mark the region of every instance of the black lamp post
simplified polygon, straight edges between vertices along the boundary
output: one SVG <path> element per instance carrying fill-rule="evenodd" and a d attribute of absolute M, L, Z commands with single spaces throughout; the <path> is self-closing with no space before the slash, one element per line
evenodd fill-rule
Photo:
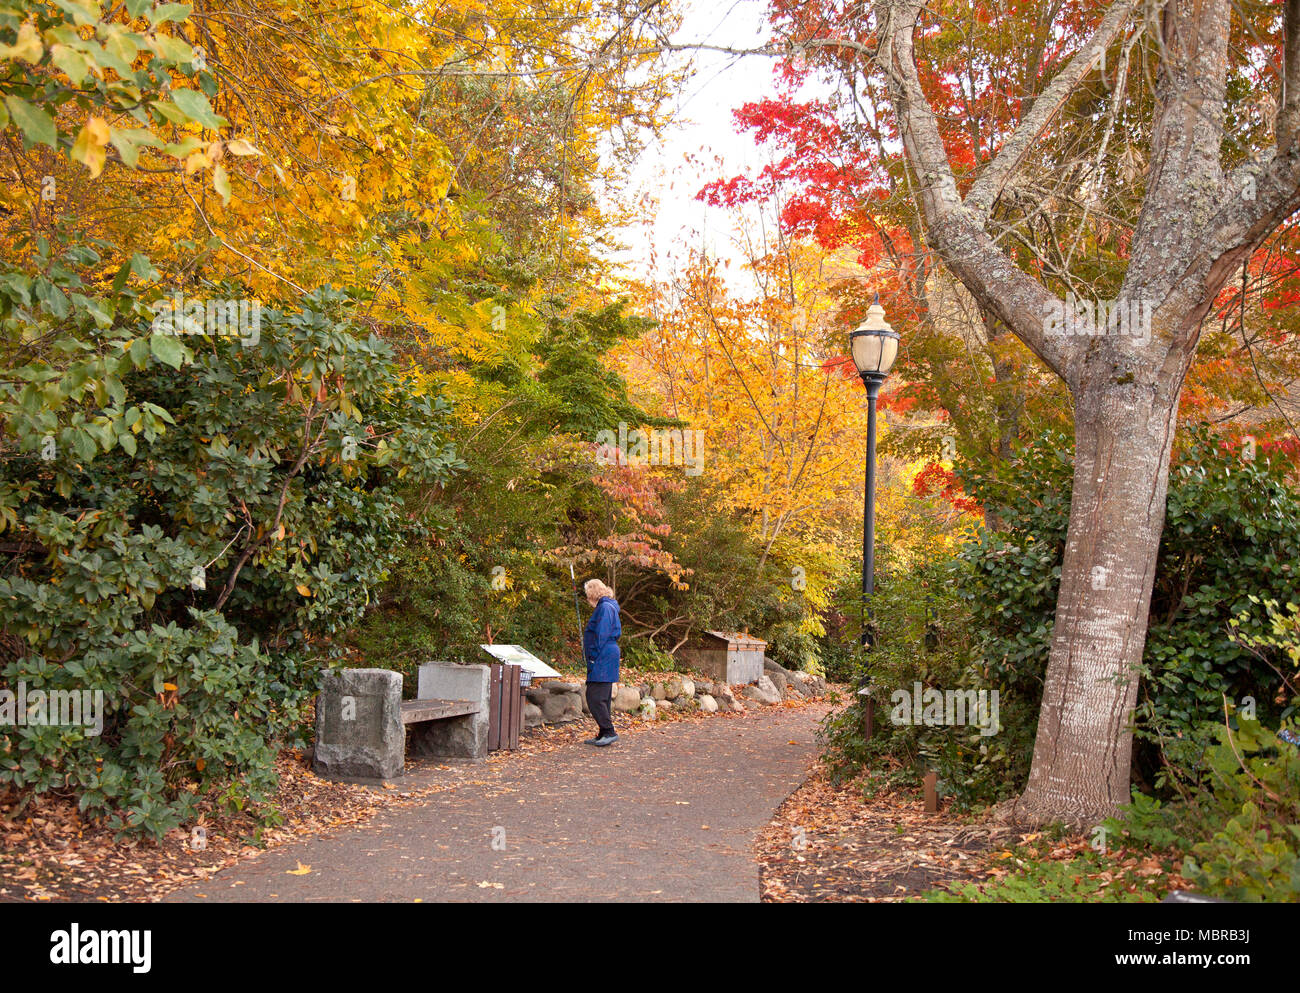
<path fill-rule="evenodd" d="M 891 370 L 897 356 L 900 336 L 888 324 L 877 293 L 861 324 L 850 335 L 850 344 L 853 361 L 866 387 L 869 403 L 864 502 L 864 525 L 862 563 L 863 625 L 862 644 L 868 651 L 874 642 L 870 630 L 870 597 L 874 590 L 874 519 L 876 452 L 876 420 L 877 400 L 881 386 Z"/>
<path fill-rule="evenodd" d="M 872 647 L 870 598 L 874 590 L 874 523 L 876 444 L 876 414 L 879 391 L 897 356 L 900 336 L 887 323 L 877 293 L 860 326 L 850 334 L 850 347 L 853 360 L 867 390 L 869 407 L 864 497 L 864 521 L 862 567 L 862 645 L 865 653 Z M 867 675 L 862 680 L 868 684 L 858 691 L 864 698 L 863 714 L 864 737 L 872 738 L 874 727 L 874 705 Z"/>

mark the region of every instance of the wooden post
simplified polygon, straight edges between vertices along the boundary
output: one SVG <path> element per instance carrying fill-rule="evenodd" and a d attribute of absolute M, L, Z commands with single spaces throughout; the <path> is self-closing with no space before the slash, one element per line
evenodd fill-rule
<path fill-rule="evenodd" d="M 514 750 L 518 748 L 524 698 L 521 682 L 521 667 L 517 665 L 506 665 L 503 680 L 503 730 L 501 748 L 508 750 Z"/>
<path fill-rule="evenodd" d="M 932 770 L 926 772 L 923 780 L 925 797 L 925 808 L 927 813 L 936 813 L 938 809 L 937 784 L 937 773 Z"/>
<path fill-rule="evenodd" d="M 501 748 L 502 727 L 501 716 L 502 686 L 504 667 L 501 663 L 490 664 L 489 722 L 488 739 L 488 750 L 493 751 Z"/>

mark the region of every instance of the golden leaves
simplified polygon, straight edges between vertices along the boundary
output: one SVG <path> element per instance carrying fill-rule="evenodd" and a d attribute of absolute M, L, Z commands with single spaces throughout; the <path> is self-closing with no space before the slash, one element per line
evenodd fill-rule
<path fill-rule="evenodd" d="M 72 85 L 79 87 L 92 72 L 92 64 L 86 56 L 67 45 L 55 44 L 50 49 L 51 61 L 55 66 L 67 75 Z"/>
<path fill-rule="evenodd" d="M 0 59 L 8 59 L 16 61 L 24 61 L 34 65 L 40 61 L 44 52 L 44 47 L 34 22 L 29 20 L 23 23 L 18 30 L 15 45 L 6 45 L 0 44 Z"/>
<path fill-rule="evenodd" d="M 195 151 L 186 156 L 184 163 L 185 176 L 189 176 L 198 171 L 212 167 L 213 159 L 209 153 L 209 148 L 205 147 Z"/>
<path fill-rule="evenodd" d="M 89 170 L 91 178 L 99 177 L 106 160 L 106 147 L 110 138 L 110 130 L 106 122 L 100 118 L 92 116 L 82 128 L 70 153 L 72 158 L 85 164 Z"/>
<path fill-rule="evenodd" d="M 224 165 L 218 164 L 213 171 L 213 186 L 216 192 L 221 196 L 223 205 L 229 205 L 231 198 L 231 189 L 227 173 Z"/>

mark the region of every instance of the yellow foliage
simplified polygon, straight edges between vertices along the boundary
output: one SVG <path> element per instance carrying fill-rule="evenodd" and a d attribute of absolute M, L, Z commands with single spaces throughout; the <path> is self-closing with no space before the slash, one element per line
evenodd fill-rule
<path fill-rule="evenodd" d="M 790 595 L 806 597 L 815 609 L 804 616 L 808 634 L 821 633 L 817 613 L 828 605 L 831 588 L 856 561 L 844 550 L 855 550 L 861 534 L 868 405 L 864 387 L 846 356 L 846 331 L 833 325 L 835 281 L 857 274 L 813 245 L 781 241 L 747 261 L 754 292 L 744 296 L 724 281 L 716 264 L 697 256 L 673 285 L 646 291 L 647 306 L 660 318 L 658 327 L 619 353 L 630 381 L 647 407 L 705 431 L 706 472 L 720 502 L 745 518 L 767 555 L 800 569 Z M 973 520 L 936 497 L 915 497 L 911 487 L 924 462 L 909 464 L 879 455 L 876 498 L 877 544 L 905 568 L 941 546 L 951 548 Z M 889 433 L 888 419 L 878 417 L 878 434 L 882 443 Z"/>

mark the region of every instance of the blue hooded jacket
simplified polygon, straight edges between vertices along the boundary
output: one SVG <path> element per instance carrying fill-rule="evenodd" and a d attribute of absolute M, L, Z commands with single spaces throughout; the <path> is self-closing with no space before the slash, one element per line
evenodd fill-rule
<path fill-rule="evenodd" d="M 587 663 L 587 681 L 592 682 L 617 682 L 619 678 L 620 650 L 617 639 L 621 636 L 621 624 L 617 601 L 610 597 L 602 597 L 598 602 L 586 626 L 583 637 L 584 656 Z"/>

